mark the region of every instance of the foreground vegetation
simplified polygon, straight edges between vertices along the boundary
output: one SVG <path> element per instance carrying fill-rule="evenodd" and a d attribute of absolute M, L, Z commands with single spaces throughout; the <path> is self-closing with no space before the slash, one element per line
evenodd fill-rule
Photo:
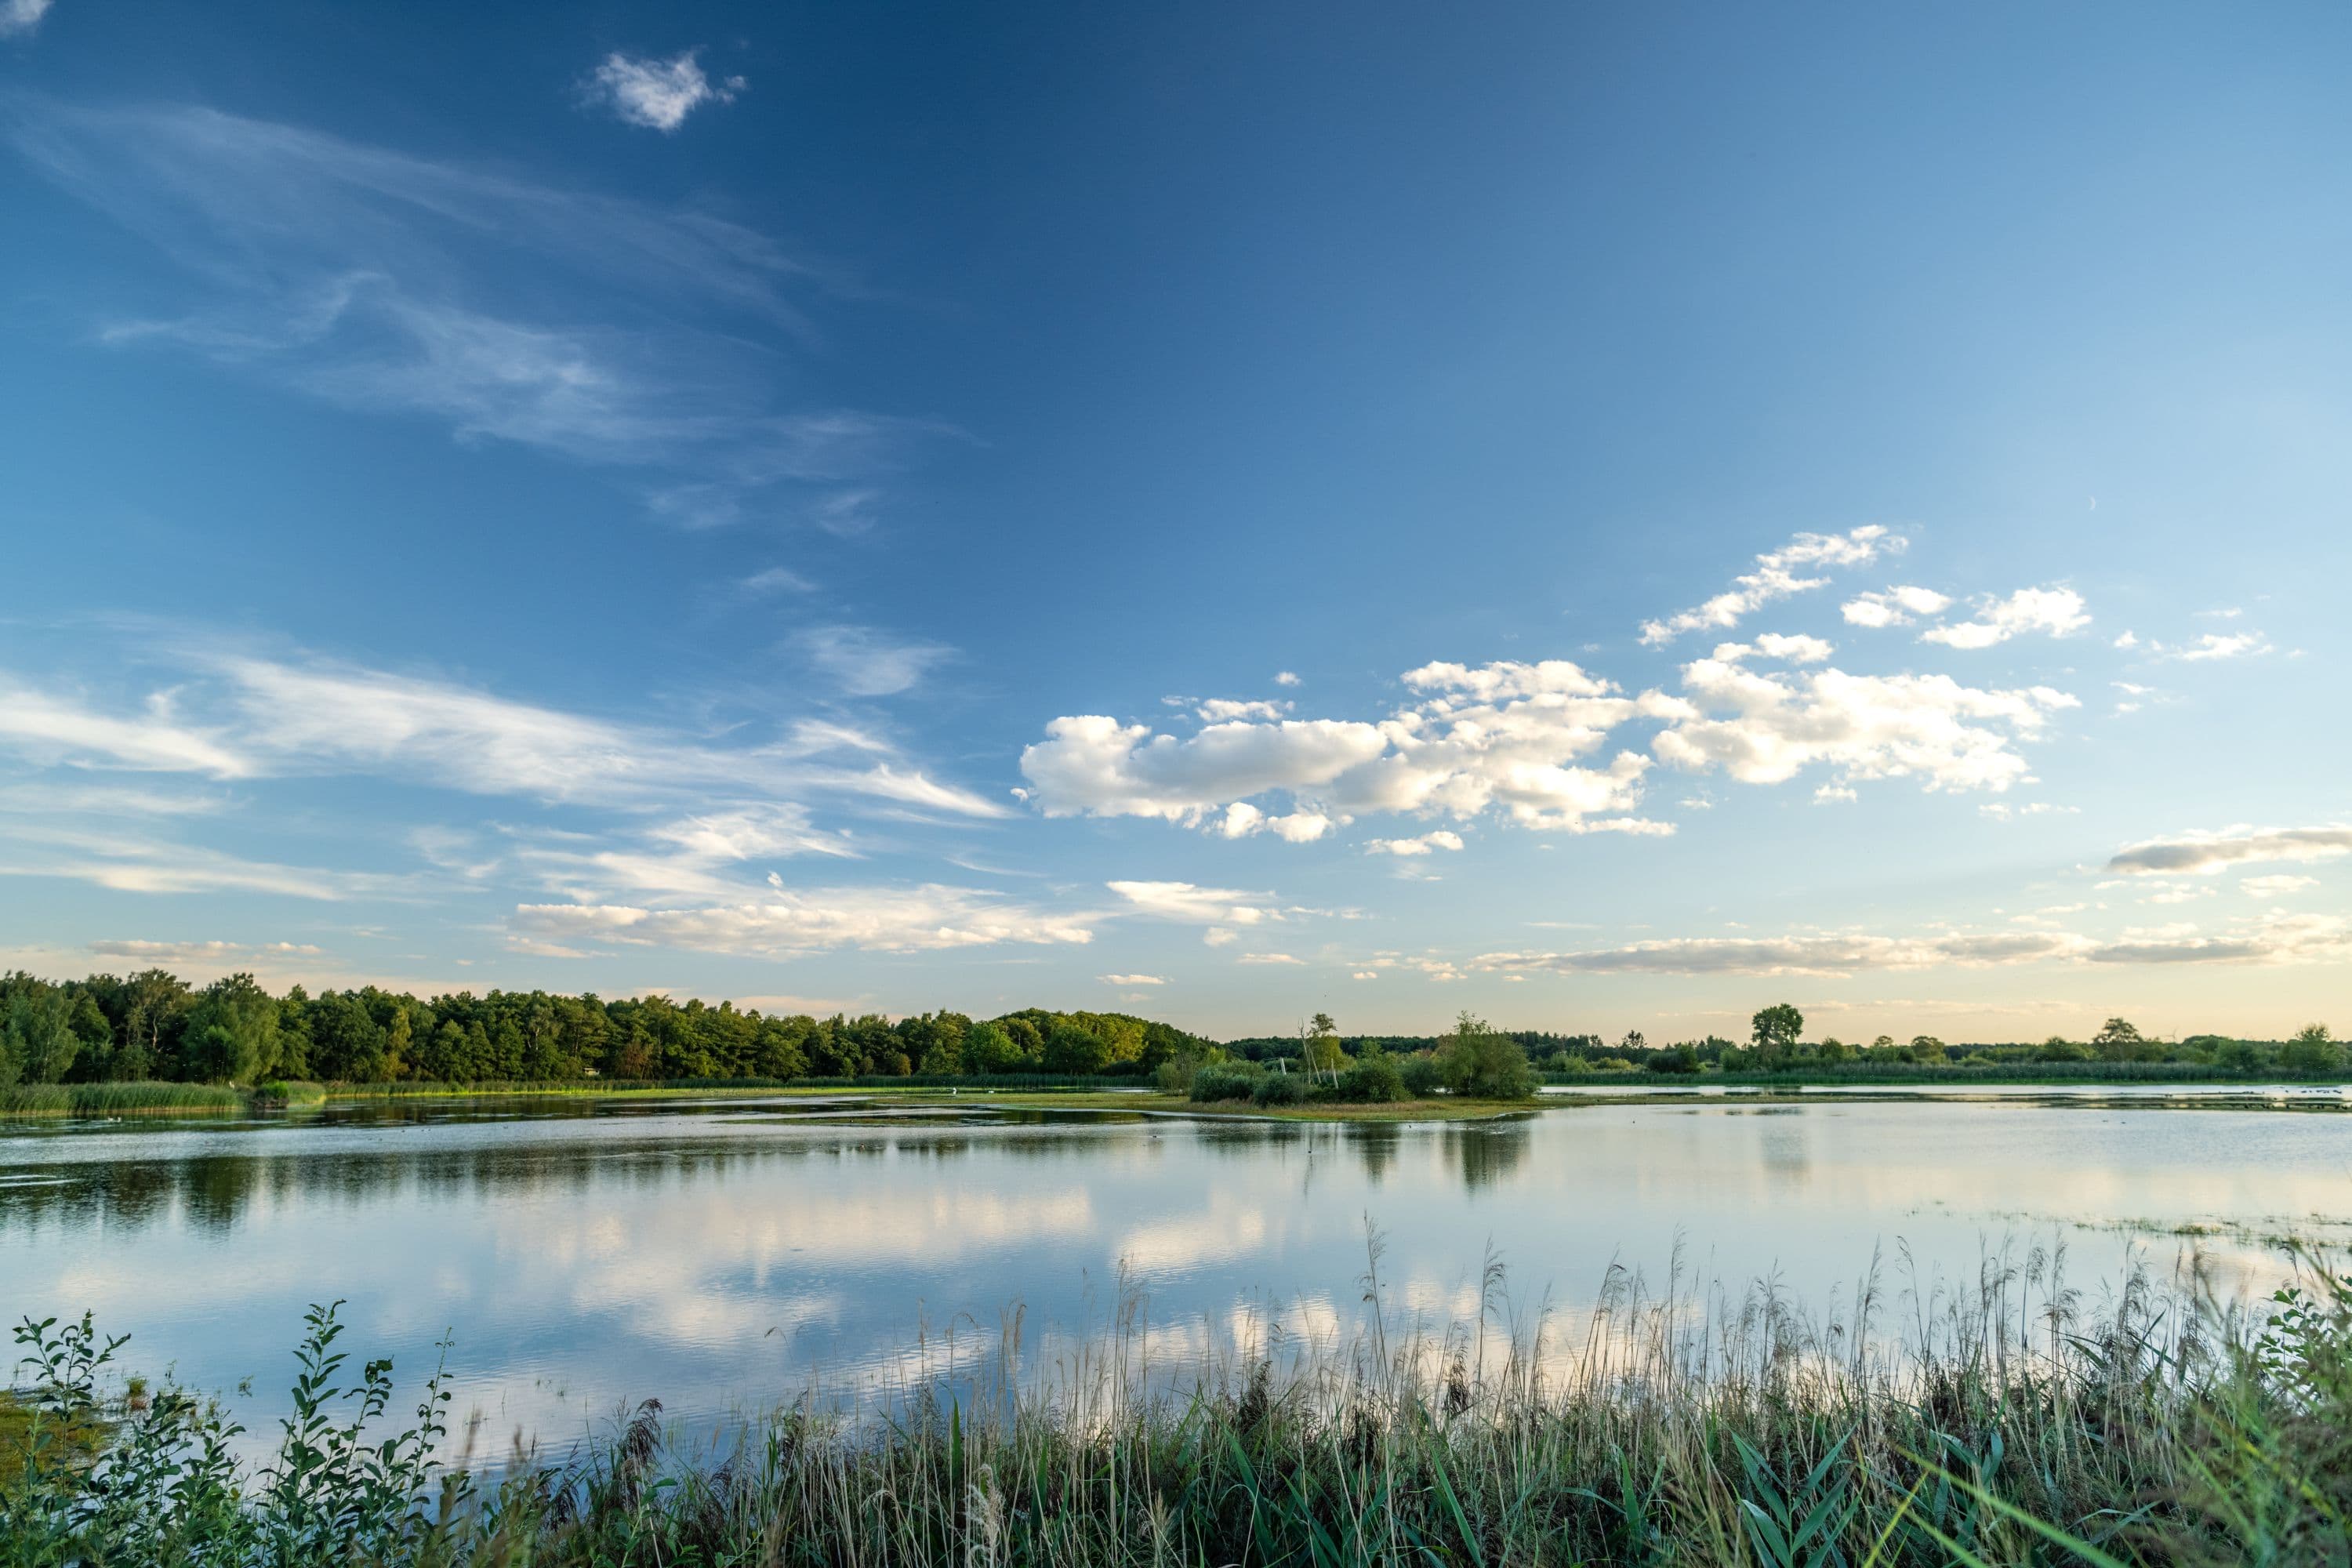
<path fill-rule="evenodd" d="M 951 1402 L 928 1382 L 856 1416 L 812 1395 L 711 1447 L 674 1442 L 650 1402 L 593 1447 L 551 1463 L 525 1449 L 489 1468 L 447 1450 L 451 1391 L 436 1376 L 404 1427 L 378 1430 L 392 1397 L 389 1363 L 347 1360 L 333 1307 L 313 1309 L 275 1453 L 256 1467 L 232 1458 L 239 1431 L 217 1405 L 178 1390 L 111 1381 L 125 1349 L 89 1323 L 26 1322 L 24 1386 L 0 1432 L 0 1563 L 406 1564 L 1672 1563 L 1740 1564 L 2344 1563 L 2352 1550 L 2352 1286 L 2315 1272 L 2252 1321 L 2159 1300 L 2138 1280 L 2092 1316 L 2048 1256 L 1987 1268 L 1972 1292 L 1888 1303 L 1869 1279 L 1843 1321 L 1810 1321 L 1769 1289 L 1701 1314 L 1674 1292 L 1652 1301 L 1619 1276 L 1599 1311 L 1573 1332 L 1512 1315 L 1498 1266 L 1488 1268 L 1477 1320 L 1436 1333 L 1393 1318 L 1374 1240 L 1364 1280 L 1368 1329 L 1351 1343 L 1287 1347 L 1270 1339 L 1181 1381 L 1153 1372 L 1133 1312 L 1046 1384 L 969 1380 Z"/>

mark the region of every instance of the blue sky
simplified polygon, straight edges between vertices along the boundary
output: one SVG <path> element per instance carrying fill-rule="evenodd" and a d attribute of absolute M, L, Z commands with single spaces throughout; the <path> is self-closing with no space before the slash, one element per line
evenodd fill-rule
<path fill-rule="evenodd" d="M 146 964 L 289 982 L 640 991 L 871 1008 L 1123 1005 L 1220 1034 L 1280 1030 L 1321 1007 L 1352 1028 L 1428 1029 L 1466 1005 L 1519 1027 L 1730 1034 L 1763 1001 L 1797 1000 L 1823 1033 L 2034 1039 L 2124 1012 L 2152 1029 L 2274 1032 L 2344 1012 L 2352 805 L 2344 714 L 2352 130 L 2340 89 L 2352 22 L 2329 8 L 2029 7 L 1736 16 L 1693 8 L 1103 7 L 234 7 L 0 0 L 0 961 L 57 974 Z"/>

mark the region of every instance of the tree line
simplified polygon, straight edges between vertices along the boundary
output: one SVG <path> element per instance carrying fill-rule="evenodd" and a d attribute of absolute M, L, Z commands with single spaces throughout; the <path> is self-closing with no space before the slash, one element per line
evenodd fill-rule
<path fill-rule="evenodd" d="M 534 991 L 418 996 L 372 987 L 312 994 L 299 984 L 276 996 L 242 973 L 197 987 L 159 968 L 121 978 L 107 974 L 56 984 L 20 971 L 0 977 L 0 1085 L 155 1080 L 253 1085 L 266 1080 L 530 1082 L 600 1078 L 644 1080 L 998 1074 L 1141 1075 L 1179 1056 L 1206 1056 L 1210 1042 L 1166 1024 L 1122 1014 L 1027 1009 L 981 1021 L 949 1010 L 904 1016 L 776 1014 L 654 995 L 608 1000 Z"/>
<path fill-rule="evenodd" d="M 774 1014 L 655 995 L 628 998 L 498 991 L 420 997 L 374 987 L 272 994 L 243 973 L 197 987 L 161 969 L 53 983 L 20 971 L 0 977 L 0 1086 L 152 1080 L 251 1085 L 271 1079 L 361 1082 L 552 1082 L 596 1077 L 635 1080 L 1005 1075 L 1155 1075 L 1184 1089 L 1198 1066 L 1301 1067 L 1331 1079 L 1341 1065 L 1391 1058 L 1408 1076 L 1434 1074 L 1436 1062 L 1468 1060 L 1462 1024 L 1445 1037 L 1341 1036 L 1323 1014 L 1296 1034 L 1215 1043 L 1167 1024 L 1125 1014 L 1026 1009 L 980 1021 L 949 1010 L 907 1016 Z M 1758 1011 L 1745 1043 L 1717 1037 L 1654 1047 L 1635 1029 L 1610 1047 L 1598 1035 L 1498 1030 L 1475 1020 L 1478 1048 L 1554 1074 L 1638 1069 L 1661 1074 L 1773 1072 L 1909 1064 L 1969 1067 L 2074 1062 L 2179 1063 L 2231 1073 L 2333 1074 L 2346 1068 L 2344 1047 L 2318 1023 L 2281 1042 L 2205 1035 L 2159 1041 L 2116 1016 L 2087 1040 L 1955 1047 L 1933 1037 L 1806 1039 L 1801 1011 L 1779 1003 Z M 1387 1068 L 1372 1068 L 1365 1083 L 1385 1087 Z"/>
<path fill-rule="evenodd" d="M 2307 1024 L 2287 1041 L 2263 1041 L 2200 1033 L 2174 1042 L 2147 1035 L 2125 1017 L 2109 1017 L 2087 1041 L 2052 1036 L 2037 1043 L 1951 1045 L 1924 1033 L 1904 1041 L 1884 1033 L 1866 1042 L 1829 1036 L 1807 1040 L 1802 1012 L 1784 1002 L 1757 1011 L 1746 1043 L 1717 1037 L 1653 1047 L 1638 1030 L 1629 1031 L 1612 1050 L 1589 1037 L 1538 1061 L 1549 1071 L 1571 1074 L 1614 1070 L 1643 1070 L 1657 1074 L 1758 1073 L 1901 1067 L 2016 1068 L 2070 1063 L 2162 1064 L 2207 1068 L 2230 1076 L 2271 1073 L 2306 1076 L 2337 1074 L 2346 1068 L 2345 1049 L 2324 1023 Z"/>

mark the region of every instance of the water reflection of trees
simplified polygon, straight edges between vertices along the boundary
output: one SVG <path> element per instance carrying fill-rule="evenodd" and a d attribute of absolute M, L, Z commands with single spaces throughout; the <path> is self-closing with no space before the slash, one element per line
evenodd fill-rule
<path fill-rule="evenodd" d="M 279 1210 L 302 1205 L 359 1208 L 396 1195 L 425 1205 L 563 1198 L 592 1205 L 600 1198 L 820 1162 L 851 1168 L 893 1161 L 946 1169 L 984 1152 L 1021 1163 L 1099 1159 L 1102 1142 L 1036 1129 L 908 1131 L 878 1128 L 812 1137 L 794 1130 L 774 1140 L 742 1131 L 730 1136 L 652 1140 L 587 1137 L 558 1141 L 474 1143 L 461 1147 L 352 1150 L 288 1149 L 278 1133 L 246 1148 L 164 1159 L 136 1159 L 19 1168 L 17 1184 L 0 1187 L 0 1232 L 49 1226 L 142 1229 L 169 1224 L 216 1234 L 235 1228 L 261 1203 Z"/>
<path fill-rule="evenodd" d="M 1526 1160 L 1531 1142 L 1530 1123 L 1523 1119 L 1446 1126 L 1443 1134 L 1449 1162 L 1458 1169 L 1465 1190 L 1475 1191 L 1499 1184 L 1516 1172 Z"/>
<path fill-rule="evenodd" d="M 1244 1121 L 1200 1124 L 1196 1136 L 1201 1147 L 1214 1156 L 1254 1163 L 1271 1151 L 1300 1150 L 1309 1155 L 1343 1153 L 1357 1162 L 1370 1184 L 1381 1184 L 1410 1142 L 1435 1139 L 1444 1161 L 1470 1191 L 1484 1188 L 1509 1176 L 1524 1163 L 1532 1141 L 1531 1122 L 1524 1118 L 1438 1126 L 1369 1122 L 1335 1124 Z"/>
<path fill-rule="evenodd" d="M 289 1149 L 300 1131 L 259 1134 L 252 1145 L 169 1159 L 135 1159 L 19 1168 L 20 1184 L 0 1187 L 0 1232 L 47 1226 L 141 1229 L 169 1224 L 215 1234 L 234 1229 L 260 1204 L 280 1211 L 309 1205 L 357 1210 L 395 1196 L 426 1205 L 568 1198 L 578 1203 L 819 1162 L 850 1168 L 892 1161 L 950 1171 L 983 1153 L 1023 1163 L 1100 1161 L 1109 1146 L 1103 1138 L 1051 1123 L 939 1129 L 827 1127 L 821 1135 L 781 1122 L 775 1138 L 740 1125 L 718 1135 L 655 1138 L 603 1136 L 351 1150 Z M 1436 1139 L 1445 1163 L 1471 1191 L 1505 1180 L 1524 1163 L 1531 1138 L 1525 1121 L 1415 1127 L 1391 1123 L 1314 1124 L 1237 1121 L 1166 1125 L 1139 1138 L 1130 1127 L 1116 1142 L 1120 1153 L 1156 1155 L 1167 1142 L 1187 1136 L 1213 1158 L 1254 1163 L 1279 1152 L 1353 1163 L 1375 1186 L 1385 1182 L 1411 1142 Z"/>

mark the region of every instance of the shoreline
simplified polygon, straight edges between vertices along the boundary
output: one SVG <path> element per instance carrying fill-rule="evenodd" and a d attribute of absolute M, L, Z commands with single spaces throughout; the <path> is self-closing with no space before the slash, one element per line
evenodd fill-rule
<path fill-rule="evenodd" d="M 609 1084 L 581 1080 L 532 1084 L 305 1084 L 257 1089 L 173 1082 L 39 1086 L 0 1095 L 0 1120 L 280 1115 L 334 1105 L 443 1100 L 653 1100 L 803 1099 L 814 1101 L 870 1100 L 891 1106 L 1133 1113 L 1202 1120 L 1352 1123 L 1484 1121 L 1597 1104 L 1672 1103 L 1704 1096 L 1831 1099 L 1990 1089 L 2091 1094 L 2121 1090 L 2157 1103 L 2168 1089 L 2206 1100 L 2231 1089 L 2268 1099 L 2344 1090 L 2352 1081 L 2339 1076 L 2307 1079 L 2090 1076 L 2056 1078 L 2003 1073 L 1965 1077 L 1942 1073 L 1885 1078 L 1697 1075 L 1654 1082 L 1644 1074 L 1546 1080 L 1540 1094 L 1527 1100 L 1460 1100 L 1445 1097 L 1374 1103 L 1315 1103 L 1241 1108 L 1229 1102 L 1202 1102 L 1150 1086 L 1107 1087 L 1101 1083 L 954 1085 L 747 1080 Z"/>

